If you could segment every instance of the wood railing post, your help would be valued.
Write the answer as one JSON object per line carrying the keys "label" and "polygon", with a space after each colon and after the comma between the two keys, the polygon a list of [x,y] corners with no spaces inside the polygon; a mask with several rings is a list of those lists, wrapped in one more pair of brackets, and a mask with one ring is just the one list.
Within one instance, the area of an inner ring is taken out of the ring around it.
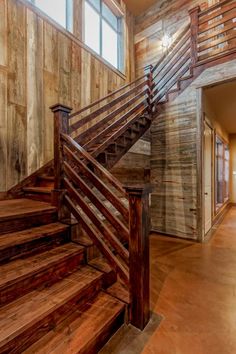
{"label": "wood railing post", "polygon": [[60,209],[60,202],[63,189],[63,169],[62,165],[63,161],[63,151],[61,141],[61,134],[69,134],[69,115],[72,109],[64,105],[60,104],[57,104],[49,108],[54,114],[54,174],[55,178],[53,196],[54,205]]}
{"label": "wood railing post", "polygon": [[149,233],[150,229],[149,202],[149,194],[151,190],[150,185],[144,186],[130,186],[125,188],[129,196],[130,222],[130,231],[129,250],[130,260],[129,264],[130,274],[130,296],[131,308],[130,310],[131,324],[143,331],[150,318],[150,301],[149,276],[150,272],[149,251]]}
{"label": "wood railing post", "polygon": [[149,89],[147,101],[149,108],[148,106],[148,111],[151,115],[152,114],[153,102],[153,71],[153,65],[149,65],[145,67],[145,71],[147,71],[148,84],[147,82],[147,84]]}
{"label": "wood railing post", "polygon": [[190,54],[191,58],[191,62],[193,66],[197,63],[198,59],[198,38],[199,20],[199,16],[200,8],[201,7],[197,6],[189,10],[190,20],[191,41],[191,45],[190,50],[191,50]]}

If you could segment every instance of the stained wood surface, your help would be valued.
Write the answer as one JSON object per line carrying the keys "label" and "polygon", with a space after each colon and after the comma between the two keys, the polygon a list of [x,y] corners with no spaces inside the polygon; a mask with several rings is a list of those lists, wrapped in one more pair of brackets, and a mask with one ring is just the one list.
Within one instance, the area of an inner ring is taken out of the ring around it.
{"label": "stained wood surface", "polygon": [[99,286],[101,279],[101,273],[89,267],[83,267],[75,273],[48,288],[42,290],[34,291],[20,298],[1,309],[0,312],[1,331],[0,336],[0,352],[8,352],[16,348],[20,353],[28,346],[41,337],[50,329],[50,323],[55,325],[63,319],[63,313],[67,315],[75,309],[71,306],[82,301],[84,304],[83,297],[89,295],[89,291],[96,293],[92,286]]}
{"label": "stained wood surface", "polygon": [[105,343],[110,334],[115,332],[123,321],[125,304],[104,293],[100,293],[97,298],[86,303],[85,306],[86,310],[83,312],[73,314],[60,325],[50,332],[26,351],[23,354],[37,353],[38,354],[49,353],[61,354],[62,353],[97,353]]}

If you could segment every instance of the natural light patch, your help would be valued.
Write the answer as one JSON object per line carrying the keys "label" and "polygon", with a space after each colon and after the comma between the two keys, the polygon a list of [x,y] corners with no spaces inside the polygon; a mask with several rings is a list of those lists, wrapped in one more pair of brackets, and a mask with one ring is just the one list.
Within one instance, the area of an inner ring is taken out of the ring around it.
{"label": "natural light patch", "polygon": [[85,5],[85,44],[89,46],[92,49],[99,54],[100,52],[100,18],[97,12],[86,2]]}
{"label": "natural light patch", "polygon": [[103,58],[112,64],[113,66],[118,67],[118,55],[117,40],[118,42],[117,34],[103,19],[103,24],[102,22],[103,28],[103,37],[102,44],[103,42],[102,52]]}
{"label": "natural light patch", "polygon": [[35,0],[35,5],[39,8],[44,12],[58,23],[65,28],[66,28],[66,0],[57,0],[56,5],[56,10],[55,7],[55,2],[47,0]]}

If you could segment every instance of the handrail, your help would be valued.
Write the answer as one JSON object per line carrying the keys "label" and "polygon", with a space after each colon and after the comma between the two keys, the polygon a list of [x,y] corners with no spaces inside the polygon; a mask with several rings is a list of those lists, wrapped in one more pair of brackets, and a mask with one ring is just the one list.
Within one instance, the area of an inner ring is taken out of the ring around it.
{"label": "handrail", "polygon": [[189,23],[177,37],[173,43],[171,45],[168,51],[163,55],[152,69],[152,73],[154,73],[154,72],[158,67],[165,59],[169,57],[175,49],[175,48],[179,43],[179,42],[182,38],[182,37],[186,35],[186,34],[190,28],[190,24]]}
{"label": "handrail", "polygon": [[[86,136],[90,136],[90,134],[95,132],[100,128],[106,124],[107,124],[114,118],[121,113],[126,109],[127,109],[144,96],[149,92],[149,89],[144,89],[146,90],[142,91],[131,99],[110,113],[105,117],[96,123],[91,127],[89,128],[84,132],[80,134],[77,137],[73,138],[81,144]],[[142,103],[143,104],[144,104],[143,100]]]}
{"label": "handrail", "polygon": [[223,0],[225,1],[220,1],[211,6],[206,9],[201,11],[200,13],[199,11],[199,16],[201,17],[207,14],[212,11],[213,11],[217,8],[222,6],[232,1],[233,0]]}
{"label": "handrail", "polygon": [[131,86],[147,76],[147,74],[146,74],[144,75],[143,75],[133,81],[132,82],[120,87],[120,88],[116,90],[104,97],[96,101],[95,101],[89,105],[85,107],[84,107],[76,112],[72,113],[74,114],[69,115],[69,119],[73,118],[73,117],[77,116],[87,110],[92,108],[94,106],[111,97],[114,95],[115,95],[130,86]]}
{"label": "handrail", "polygon": [[148,81],[146,80],[137,86],[123,94],[123,95],[117,98],[101,107],[96,110],[80,120],[76,122],[70,126],[70,130],[71,132],[78,129],[84,125],[90,122],[98,116],[105,112],[109,109],[121,102],[137,91],[146,85],[147,85]]}
{"label": "handrail", "polygon": [[94,168],[98,169],[101,174],[105,178],[124,196],[126,196],[124,189],[121,183],[106,169],[101,165],[77,143],[69,136],[64,134],[60,135],[64,141],[68,143],[73,147],[78,150],[81,154]]}

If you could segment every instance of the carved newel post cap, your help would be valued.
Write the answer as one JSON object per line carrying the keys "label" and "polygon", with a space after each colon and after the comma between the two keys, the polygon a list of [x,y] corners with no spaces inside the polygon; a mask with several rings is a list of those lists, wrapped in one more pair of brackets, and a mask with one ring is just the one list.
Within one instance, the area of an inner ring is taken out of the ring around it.
{"label": "carved newel post cap", "polygon": [[62,104],[58,103],[50,107],[51,111],[55,113],[56,112],[61,111],[66,113],[70,113],[72,110],[72,108]]}
{"label": "carved newel post cap", "polygon": [[200,10],[200,6],[198,6],[200,5],[196,6],[193,8],[192,7],[189,11],[188,10],[189,14],[196,12],[199,12]]}

